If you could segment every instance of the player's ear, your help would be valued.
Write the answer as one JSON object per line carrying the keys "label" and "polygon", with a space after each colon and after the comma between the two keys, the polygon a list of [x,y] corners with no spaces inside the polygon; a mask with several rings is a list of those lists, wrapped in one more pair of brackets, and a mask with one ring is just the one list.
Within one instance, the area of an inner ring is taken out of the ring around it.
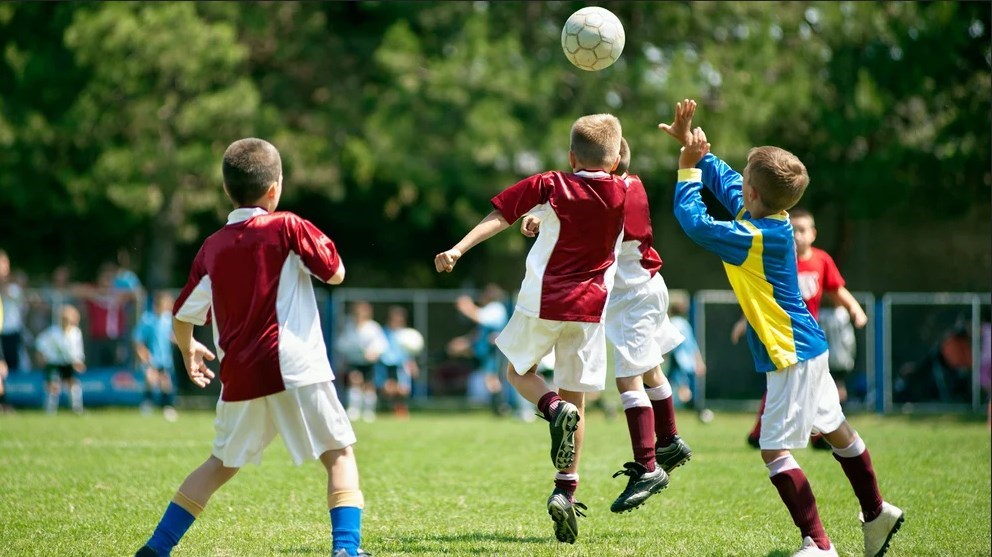
{"label": "player's ear", "polygon": [[610,170],[610,173],[612,173],[616,170],[619,165],[620,159],[620,155],[618,154]]}
{"label": "player's ear", "polygon": [[575,170],[577,169],[577,160],[573,151],[570,148],[569,155],[569,162],[572,169]]}
{"label": "player's ear", "polygon": [[273,199],[277,198],[279,192],[279,188],[280,182],[276,181],[271,183],[268,187],[265,194],[265,198]]}

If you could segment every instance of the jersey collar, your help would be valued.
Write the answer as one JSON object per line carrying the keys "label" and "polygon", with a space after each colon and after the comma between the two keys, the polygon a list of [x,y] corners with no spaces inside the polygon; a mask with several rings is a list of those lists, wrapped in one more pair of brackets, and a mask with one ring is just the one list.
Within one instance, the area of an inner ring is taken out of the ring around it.
{"label": "jersey collar", "polygon": [[574,174],[581,177],[585,178],[598,179],[607,178],[611,176],[610,174],[602,170],[587,170],[583,169],[575,172]]}
{"label": "jersey collar", "polygon": [[232,211],[228,216],[227,225],[243,222],[251,218],[268,213],[264,208],[254,207],[241,207]]}

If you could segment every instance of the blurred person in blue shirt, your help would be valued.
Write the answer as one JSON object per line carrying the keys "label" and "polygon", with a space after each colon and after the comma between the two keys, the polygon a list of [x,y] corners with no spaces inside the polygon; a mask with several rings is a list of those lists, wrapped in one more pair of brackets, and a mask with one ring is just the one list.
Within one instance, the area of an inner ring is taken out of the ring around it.
{"label": "blurred person in blue shirt", "polygon": [[405,419],[409,417],[408,401],[412,387],[412,379],[418,376],[419,368],[416,357],[423,350],[424,338],[417,330],[407,326],[407,310],[400,306],[391,306],[388,310],[386,325],[383,331],[386,339],[387,347],[380,357],[376,377],[376,382],[387,404],[398,418]]}
{"label": "blurred person in blue shirt", "polygon": [[166,420],[174,422],[177,418],[177,413],[174,407],[175,387],[175,376],[173,354],[173,327],[172,312],[174,297],[167,292],[161,291],[154,296],[154,304],[152,310],[145,312],[134,329],[132,336],[136,356],[145,378],[145,387],[144,400],[141,405],[142,413],[149,414],[153,406],[155,389],[159,392],[159,402]]}
{"label": "blurred person in blue shirt", "polygon": [[673,350],[669,359],[670,365],[668,372],[668,378],[675,393],[675,402],[677,407],[693,407],[696,393],[696,377],[705,375],[706,367],[697,343],[693,329],[687,318],[689,307],[688,297],[683,292],[673,291],[670,295],[669,316],[671,322],[686,339]]}

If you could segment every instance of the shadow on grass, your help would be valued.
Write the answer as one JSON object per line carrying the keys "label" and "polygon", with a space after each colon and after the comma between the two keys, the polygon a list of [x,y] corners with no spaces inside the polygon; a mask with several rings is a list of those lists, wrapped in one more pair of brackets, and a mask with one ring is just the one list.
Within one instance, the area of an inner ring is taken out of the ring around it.
{"label": "shadow on grass", "polygon": [[288,555],[305,555],[318,554],[322,555],[326,554],[326,549],[322,547],[312,547],[297,546],[293,547],[289,547],[277,549],[277,553]]}
{"label": "shadow on grass", "polygon": [[792,551],[776,550],[767,554],[766,557],[788,557],[794,553]]}
{"label": "shadow on grass", "polygon": [[[396,544],[402,547],[404,553],[437,553],[451,549],[451,545],[463,544],[468,545],[481,542],[504,543],[549,544],[549,537],[526,536],[522,537],[504,534],[492,533],[466,533],[464,534],[454,534],[434,535],[427,537],[399,537],[389,539],[389,545]],[[324,554],[326,550],[322,547],[292,546],[277,549],[277,554],[288,555],[309,555]],[[458,554],[492,554],[494,548],[490,547],[476,548],[458,547]],[[370,547],[369,551],[376,553],[375,549]]]}

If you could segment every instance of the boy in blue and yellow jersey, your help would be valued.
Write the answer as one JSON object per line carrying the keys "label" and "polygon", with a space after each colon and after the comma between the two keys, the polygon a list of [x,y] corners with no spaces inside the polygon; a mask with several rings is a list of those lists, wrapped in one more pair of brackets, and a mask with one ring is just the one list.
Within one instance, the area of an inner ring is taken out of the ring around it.
{"label": "boy in blue and yellow jersey", "polygon": [[[677,105],[674,123],[659,126],[682,144],[675,198],[675,216],[686,233],[699,245],[719,255],[749,324],[747,335],[757,371],[766,373],[767,403],[762,418],[761,453],[772,481],[803,537],[802,547],[793,556],[834,556],[838,555],[822,527],[810,483],[789,450],[805,447],[813,430],[823,433],[847,476],[861,505],[866,557],[881,557],[904,519],[902,510],[882,500],[868,451],[860,437],[846,421],[840,406],[836,387],[828,371],[826,338],[808,310],[799,291],[794,234],[787,211],[799,201],[809,181],[805,166],[790,152],[774,147],[756,147],[751,150],[742,176],[709,152],[710,146],[701,128],[690,131],[695,102],[688,99]],[[717,221],[708,214],[700,193],[704,186],[736,217],[734,221]]]}

